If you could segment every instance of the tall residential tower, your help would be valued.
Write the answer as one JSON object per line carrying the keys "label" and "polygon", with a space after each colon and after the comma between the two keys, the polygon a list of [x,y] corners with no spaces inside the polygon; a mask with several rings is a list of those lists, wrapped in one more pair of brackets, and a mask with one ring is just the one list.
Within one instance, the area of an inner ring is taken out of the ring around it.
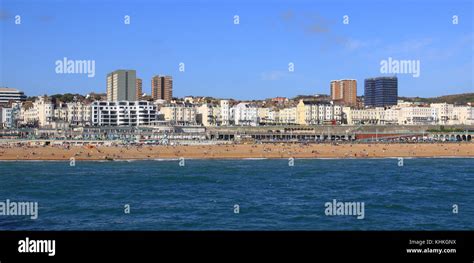
{"label": "tall residential tower", "polygon": [[107,101],[137,101],[136,87],[137,83],[136,82],[136,70],[117,70],[112,72],[107,75]]}
{"label": "tall residential tower", "polygon": [[337,103],[342,104],[348,106],[355,106],[357,103],[357,81],[353,79],[344,79],[342,80],[335,80],[331,81],[330,87],[331,95],[331,99]]}
{"label": "tall residential tower", "polygon": [[171,76],[163,76],[157,75],[152,78],[152,98],[155,100],[160,99],[165,100],[169,102],[172,99],[173,81]]}
{"label": "tall residential tower", "polygon": [[142,86],[142,79],[138,78],[136,78],[136,100],[141,100],[142,98],[143,91]]}

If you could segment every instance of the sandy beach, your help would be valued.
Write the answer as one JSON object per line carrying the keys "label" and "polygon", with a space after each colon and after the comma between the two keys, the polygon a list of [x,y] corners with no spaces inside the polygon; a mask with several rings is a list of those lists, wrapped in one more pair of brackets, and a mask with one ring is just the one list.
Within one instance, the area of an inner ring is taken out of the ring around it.
{"label": "sandy beach", "polygon": [[42,146],[0,147],[0,160],[68,160],[72,158],[79,160],[114,160],[137,159],[177,159],[181,157],[199,159],[229,159],[252,158],[371,158],[406,157],[474,157],[474,143],[446,143],[390,144],[351,144],[347,143],[338,145],[332,144],[291,144],[280,143],[276,144],[241,144],[219,145],[168,146]]}

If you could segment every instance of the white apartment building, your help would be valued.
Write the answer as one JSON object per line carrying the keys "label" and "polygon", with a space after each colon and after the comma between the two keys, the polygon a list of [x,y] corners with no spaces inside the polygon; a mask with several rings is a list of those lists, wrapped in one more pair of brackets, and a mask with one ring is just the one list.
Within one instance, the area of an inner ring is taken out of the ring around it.
{"label": "white apartment building", "polygon": [[54,114],[54,105],[49,98],[45,97],[39,97],[34,103],[34,108],[36,108],[37,109],[39,124],[40,127],[45,127],[51,124]]}
{"label": "white apartment building", "polygon": [[172,103],[161,107],[159,112],[164,115],[164,119],[172,124],[185,125],[196,125],[196,120],[197,110],[195,106],[190,104],[185,103],[183,104]]}
{"label": "white apartment building", "polygon": [[327,105],[325,111],[326,109],[326,121],[334,121],[338,124],[340,124],[342,120],[342,106],[336,105]]}
{"label": "white apartment building", "polygon": [[291,108],[286,108],[279,110],[278,115],[278,123],[282,125],[290,125],[298,123],[296,119],[297,111],[296,107],[289,107]]}
{"label": "white apartment building", "polygon": [[430,124],[434,124],[437,118],[435,109],[430,107],[404,107],[400,109],[398,119],[398,123],[401,125],[415,125]]}
{"label": "white apartment building", "polygon": [[220,100],[220,119],[221,125],[225,126],[230,125],[230,107],[229,100]]}
{"label": "white apartment building", "polygon": [[67,122],[73,124],[87,124],[91,123],[92,113],[92,109],[91,104],[80,102],[70,102],[72,103],[67,103],[67,108],[66,106],[67,112]]}
{"label": "white apartment building", "polygon": [[272,108],[268,113],[267,117],[267,121],[263,121],[267,123],[276,124],[278,122],[279,116],[279,110],[275,109]]}
{"label": "white apartment building", "polygon": [[46,97],[40,96],[31,104],[25,104],[21,109],[20,116],[23,120],[22,123],[27,124],[33,124],[37,123],[41,127],[46,127],[50,126],[54,116],[54,104]]}
{"label": "white apartment building", "polygon": [[20,124],[31,124],[35,122],[37,114],[33,110],[33,104],[31,103],[23,103],[21,106],[18,116],[17,115]]}
{"label": "white apartment building", "polygon": [[259,119],[261,122],[265,120],[267,120],[271,110],[270,108],[260,107],[258,107],[257,110],[257,115]]}
{"label": "white apartment building", "polygon": [[322,124],[330,122],[341,123],[342,117],[342,107],[338,105],[334,105],[315,101],[310,101],[300,100],[296,108],[296,112],[297,124],[304,125],[309,125]]}
{"label": "white apartment building", "polygon": [[473,125],[474,123],[474,108],[470,106],[455,106],[450,113],[448,121],[448,124],[458,124]]}
{"label": "white apartment building", "polygon": [[221,110],[219,106],[210,104],[208,102],[197,107],[197,114],[201,116],[200,119],[202,120],[200,120],[203,126],[213,126],[217,124],[220,114]]}
{"label": "white apartment building", "polygon": [[[380,107],[365,109],[353,109],[348,107],[344,107],[343,111],[346,116],[347,124],[351,125],[368,124],[383,124],[383,120],[387,117],[384,116],[385,111],[384,108]],[[390,114],[394,114],[393,112]],[[397,119],[398,121],[398,116]]]}
{"label": "white apartment building", "polygon": [[137,126],[150,125],[156,118],[156,111],[155,107],[152,103],[145,101],[96,101],[91,104],[91,111],[92,113],[91,117],[92,125],[99,126]]}
{"label": "white apartment building", "polygon": [[0,128],[11,128],[13,119],[12,118],[12,108],[8,108],[4,107],[5,108],[0,107]]}
{"label": "white apartment building", "polygon": [[449,120],[453,110],[454,106],[453,104],[441,103],[433,103],[429,106],[435,110],[436,120],[437,123],[440,124],[447,124]]}
{"label": "white apartment building", "polygon": [[275,109],[268,107],[260,107],[257,109],[259,122],[265,124],[275,124],[277,121],[278,111],[275,110]]}
{"label": "white apartment building", "polygon": [[400,110],[399,108],[394,107],[392,108],[388,108],[381,112],[382,116],[381,117],[380,124],[397,124],[398,122]]}
{"label": "white apartment building", "polygon": [[241,102],[233,107],[234,123],[235,125],[248,126],[256,126],[259,124],[258,111],[257,107],[249,103]]}
{"label": "white apartment building", "polygon": [[54,115],[53,120],[56,121],[60,120],[61,121],[67,121],[67,107],[66,103],[62,103],[62,102],[55,105],[54,111]]}

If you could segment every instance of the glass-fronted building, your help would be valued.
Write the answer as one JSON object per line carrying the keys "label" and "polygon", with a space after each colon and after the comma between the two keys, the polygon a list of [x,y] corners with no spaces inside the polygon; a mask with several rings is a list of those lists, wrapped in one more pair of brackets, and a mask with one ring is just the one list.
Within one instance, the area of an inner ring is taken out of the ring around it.
{"label": "glass-fronted building", "polygon": [[381,77],[365,79],[364,84],[364,103],[366,107],[382,107],[396,105],[398,100],[398,80],[396,76],[392,77]]}

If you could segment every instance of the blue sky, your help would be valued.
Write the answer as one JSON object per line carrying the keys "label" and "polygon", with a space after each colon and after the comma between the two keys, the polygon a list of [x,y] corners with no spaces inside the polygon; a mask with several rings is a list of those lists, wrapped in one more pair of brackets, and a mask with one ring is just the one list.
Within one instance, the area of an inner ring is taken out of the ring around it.
{"label": "blue sky", "polygon": [[[76,1],[42,1],[0,0],[0,86],[14,87],[24,91],[30,96],[71,92],[85,94],[89,92],[105,92],[105,78],[107,73],[117,69],[135,69],[143,81],[144,92],[150,93],[151,76],[158,74],[168,74],[174,77],[174,96],[198,95],[242,99],[260,99],[278,96],[293,97],[300,94],[329,94],[329,82],[334,79],[349,78],[358,80],[358,95],[363,95],[363,79],[380,75],[380,61],[389,57],[401,60],[421,60],[421,77],[415,78],[410,75],[399,75],[399,95],[429,97],[456,93],[473,92],[473,1],[406,1],[268,1]],[[77,60],[95,60],[96,70],[94,79],[84,74],[55,74],[55,61],[65,58]],[[131,16],[131,25],[125,25],[123,21],[125,15]],[[240,25],[233,25],[234,14],[240,16]],[[459,24],[452,25],[452,15],[459,16]],[[15,25],[15,15],[21,15],[21,25]],[[344,14],[349,16],[349,25],[342,24]],[[185,63],[185,72],[179,72],[179,62]],[[287,71],[289,62],[294,63],[294,72]]]}

